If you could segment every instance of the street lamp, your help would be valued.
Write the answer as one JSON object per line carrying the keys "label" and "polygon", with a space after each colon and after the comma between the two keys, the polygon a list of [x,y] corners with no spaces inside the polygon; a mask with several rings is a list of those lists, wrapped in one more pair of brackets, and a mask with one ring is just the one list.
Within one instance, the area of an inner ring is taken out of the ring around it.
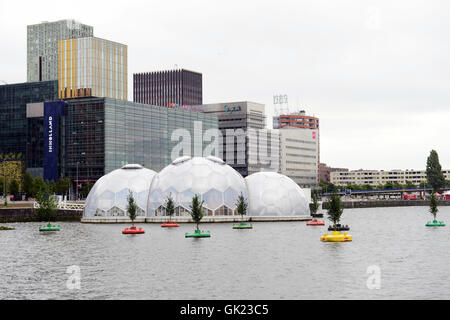
{"label": "street lamp", "polygon": [[78,173],[78,169],[79,163],[77,160],[76,173],[76,178],[77,176],[76,181],[76,202],[78,199],[78,182],[79,184],[78,178],[79,180]]}

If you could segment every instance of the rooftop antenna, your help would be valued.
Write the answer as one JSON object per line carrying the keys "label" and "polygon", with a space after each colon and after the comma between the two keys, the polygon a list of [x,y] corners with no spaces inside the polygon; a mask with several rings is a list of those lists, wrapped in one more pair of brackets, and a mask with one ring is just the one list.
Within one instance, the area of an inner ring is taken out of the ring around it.
{"label": "rooftop antenna", "polygon": [[286,94],[282,94],[278,95],[276,93],[273,97],[274,113],[275,116],[278,116],[284,114],[289,114],[288,97]]}

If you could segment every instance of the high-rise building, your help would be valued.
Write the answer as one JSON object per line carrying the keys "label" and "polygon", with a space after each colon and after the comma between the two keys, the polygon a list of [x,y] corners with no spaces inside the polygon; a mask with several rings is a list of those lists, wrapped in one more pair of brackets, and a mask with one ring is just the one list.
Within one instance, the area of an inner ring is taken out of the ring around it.
{"label": "high-rise building", "polygon": [[284,115],[273,116],[273,127],[279,131],[280,135],[280,155],[281,173],[288,176],[301,186],[312,187],[317,186],[319,179],[320,145],[319,118],[308,116],[305,111],[300,111],[295,113]]}
{"label": "high-rise building", "polygon": [[319,139],[319,134],[318,129],[314,129],[290,128],[286,127],[278,130],[280,135],[280,163],[281,173],[286,175],[292,179],[301,186],[306,187],[315,187],[318,183],[318,173]]}
{"label": "high-rise building", "polygon": [[70,39],[93,36],[93,27],[80,23],[74,20],[61,20],[54,22],[44,22],[37,24],[27,26],[27,81],[30,82],[54,80],[58,80],[58,40]]}
{"label": "high-rise building", "polygon": [[222,138],[221,144],[219,147],[219,157],[245,177],[246,176],[259,171],[279,171],[279,134],[274,130],[266,129],[265,122],[265,105],[247,101],[242,102],[238,102],[207,104],[195,106],[202,109],[204,113],[217,115]]}
{"label": "high-rise building", "polygon": [[59,70],[58,76],[59,94],[59,99],[74,98],[92,96],[105,97],[124,100],[127,100],[127,46],[122,44],[94,37],[76,39],[60,40],[58,47],[58,62]]}
{"label": "high-rise building", "polygon": [[154,105],[163,106],[201,105],[203,103],[202,96],[202,74],[200,73],[183,69],[178,70],[160,71],[153,72],[141,73],[133,74],[133,101],[136,102]]}

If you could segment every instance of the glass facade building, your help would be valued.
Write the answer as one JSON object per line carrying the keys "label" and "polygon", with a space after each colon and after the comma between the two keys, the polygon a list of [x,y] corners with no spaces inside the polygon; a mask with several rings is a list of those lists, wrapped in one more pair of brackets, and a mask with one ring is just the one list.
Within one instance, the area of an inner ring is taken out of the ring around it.
{"label": "glass facade building", "polygon": [[124,100],[127,100],[127,46],[122,44],[94,37],[76,39],[60,40],[58,47],[58,65],[59,99],[94,96],[105,97]]}
{"label": "glass facade building", "polygon": [[27,168],[38,168],[42,169],[43,165],[43,119],[27,119],[27,104],[31,103],[56,100],[58,91],[57,81],[43,81],[41,82],[33,82],[5,85],[0,85],[0,153],[22,153],[26,160],[26,164]]}
{"label": "glass facade building", "polygon": [[74,20],[62,20],[54,22],[45,22],[27,26],[27,82],[58,80],[58,41],[61,40],[93,36],[93,27],[78,22]]}
{"label": "glass facade building", "polygon": [[[168,108],[142,104],[117,99],[92,97],[66,100],[66,111],[63,119],[64,135],[64,154],[62,166],[66,176],[76,179],[77,175],[80,180],[95,180],[108,173],[127,164],[134,163],[142,165],[147,168],[158,172],[173,161],[172,156],[177,157],[187,154],[180,154],[172,155],[172,151],[180,142],[178,135],[172,136],[178,128],[189,135],[191,139],[187,155],[192,155],[202,149],[203,144],[202,137],[207,129],[218,129],[218,123],[217,116],[189,110]],[[198,135],[201,139],[193,139]]]}

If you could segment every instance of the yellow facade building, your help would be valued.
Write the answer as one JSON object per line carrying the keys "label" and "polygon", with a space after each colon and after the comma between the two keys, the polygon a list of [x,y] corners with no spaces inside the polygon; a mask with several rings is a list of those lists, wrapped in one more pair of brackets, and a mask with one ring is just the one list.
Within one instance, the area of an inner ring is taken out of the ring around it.
{"label": "yellow facade building", "polygon": [[122,44],[94,37],[59,40],[58,45],[58,95],[60,99],[93,96],[114,98],[115,99],[127,100],[127,46]]}

